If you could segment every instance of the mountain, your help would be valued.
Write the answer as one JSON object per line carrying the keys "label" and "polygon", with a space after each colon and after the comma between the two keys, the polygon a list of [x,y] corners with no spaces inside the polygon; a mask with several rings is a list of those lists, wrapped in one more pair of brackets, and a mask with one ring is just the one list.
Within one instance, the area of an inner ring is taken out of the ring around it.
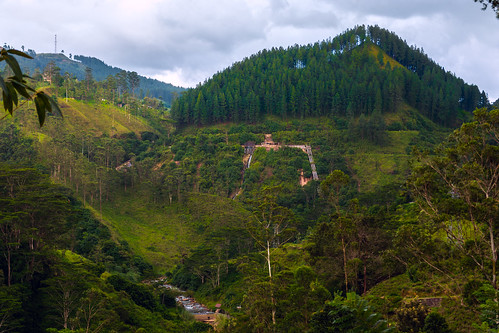
{"label": "mountain", "polygon": [[477,86],[467,84],[461,79],[446,71],[424,54],[423,50],[409,45],[393,33],[376,26],[359,26],[331,39],[303,46],[296,45],[286,49],[276,48],[261,51],[216,74],[202,85],[188,91],[172,106],[172,115],[179,125],[221,123],[227,121],[257,122],[267,115],[276,115],[284,119],[288,117],[331,116],[341,116],[356,117],[370,114],[376,111],[384,113],[399,110],[401,106],[408,105],[438,124],[452,126],[457,124],[460,111],[470,112],[477,107],[487,105],[486,93],[480,93]]}
{"label": "mountain", "polygon": [[[183,320],[184,312],[176,311],[172,292],[137,283],[146,279],[165,275],[170,283],[190,291],[208,307],[230,314],[218,323],[217,329],[228,332],[314,332],[351,330],[368,331],[375,326],[384,332],[388,322],[402,331],[435,331],[476,332],[478,327],[496,329],[497,295],[494,247],[498,241],[493,218],[497,215],[498,110],[477,109],[474,120],[449,135],[458,123],[469,118],[472,107],[488,104],[476,86],[468,85],[430,60],[421,50],[410,47],[393,34],[377,27],[358,27],[323,43],[260,52],[213,76],[205,85],[186,91],[170,112],[156,101],[139,100],[126,93],[118,99],[117,86],[106,87],[112,80],[95,83],[90,80],[48,85],[40,76],[31,83],[57,97],[64,119],[50,115],[40,129],[30,103],[22,103],[12,116],[0,121],[0,277],[0,315],[8,312],[22,332],[46,332],[64,328],[58,300],[72,290],[78,308],[65,313],[67,321],[83,328],[84,310],[97,303],[99,309],[91,326],[101,331],[193,332],[211,330]],[[99,60],[87,58],[86,63],[105,69]]]}
{"label": "mountain", "polygon": [[[141,92],[140,95],[143,96],[148,95],[149,97],[153,97],[161,99],[169,106],[170,106],[175,96],[186,90],[183,88],[174,86],[171,84],[162,82],[158,80],[144,77],[145,76],[140,76],[140,83],[138,88]],[[85,66],[92,68],[94,77],[99,81],[103,80],[110,75],[116,75],[123,70],[119,68],[110,66],[98,59],[93,57],[88,57],[80,55],[77,55],[73,57],[75,59]]]}
{"label": "mountain", "polygon": [[[125,70],[108,65],[102,61],[94,57],[90,57],[81,55],[74,55],[71,60],[65,54],[43,53],[37,54],[31,49],[29,53],[34,59],[29,59],[18,57],[17,58],[21,67],[25,72],[33,74],[37,71],[43,72],[50,63],[54,63],[56,67],[60,68],[60,74],[68,73],[72,74],[79,80],[85,80],[86,68],[91,68],[93,77],[96,81],[103,81],[109,76],[114,76]],[[138,89],[139,97],[147,96],[161,99],[165,102],[167,106],[170,106],[175,95],[179,94],[186,89],[174,86],[171,84],[162,82],[158,80],[145,77],[139,75],[140,81]]]}

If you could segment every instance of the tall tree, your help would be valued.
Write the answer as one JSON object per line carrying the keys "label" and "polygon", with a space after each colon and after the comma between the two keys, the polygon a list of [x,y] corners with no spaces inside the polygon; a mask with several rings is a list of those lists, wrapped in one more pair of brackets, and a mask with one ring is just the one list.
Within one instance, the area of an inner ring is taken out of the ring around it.
{"label": "tall tree", "polygon": [[439,155],[435,156],[429,156],[425,154],[418,154],[421,165],[415,168],[410,180],[412,188],[423,213],[440,228],[446,232],[449,241],[471,259],[497,290],[497,252],[499,217],[499,109],[495,109],[489,112],[485,109],[477,109],[474,114],[474,121],[463,125],[451,135],[447,141],[438,151]]}
{"label": "tall tree", "polygon": [[336,226],[337,234],[341,242],[341,245],[343,257],[343,263],[345,287],[346,292],[348,292],[348,275],[347,262],[348,264],[347,255],[347,241],[348,235],[351,231],[352,220],[343,213],[339,203],[341,189],[349,184],[350,178],[340,170],[334,170],[322,183],[321,181],[320,190],[322,195],[331,204],[334,209],[331,219],[332,223]]}
{"label": "tall tree", "polygon": [[138,86],[139,87],[140,82],[140,78],[137,72],[128,72],[127,75],[127,80],[133,96],[135,97],[135,90]]}
{"label": "tall tree", "polygon": [[120,96],[128,90],[128,83],[127,72],[123,70],[116,74],[116,79],[118,90],[118,92]]}
{"label": "tall tree", "polygon": [[59,83],[61,78],[60,71],[61,69],[57,66],[56,65],[54,61],[50,61],[43,70],[44,76],[50,83],[57,86]]}
{"label": "tall tree", "polygon": [[87,101],[90,100],[90,96],[91,88],[93,85],[93,77],[92,68],[88,67],[86,67],[85,70],[85,86],[86,88],[85,93],[85,97]]}
{"label": "tall tree", "polygon": [[293,238],[295,233],[293,226],[294,220],[290,210],[277,204],[277,197],[281,189],[279,186],[264,186],[255,202],[256,204],[256,209],[247,224],[248,231],[255,241],[264,251],[262,254],[265,258],[271,290],[270,289],[271,309],[272,322],[275,327],[276,321],[276,303],[272,287],[273,273],[273,258],[272,254],[276,248],[278,248]]}
{"label": "tall tree", "polygon": [[64,219],[68,210],[67,199],[61,189],[50,183],[47,177],[30,168],[13,168],[0,164],[0,236],[2,240],[0,250],[3,256],[2,261],[2,267],[7,286],[14,282],[13,275],[13,260],[15,256],[25,260],[24,271],[20,273],[29,281],[37,268],[38,263],[36,260],[39,253],[44,250],[46,246],[55,244],[58,240],[64,225]]}

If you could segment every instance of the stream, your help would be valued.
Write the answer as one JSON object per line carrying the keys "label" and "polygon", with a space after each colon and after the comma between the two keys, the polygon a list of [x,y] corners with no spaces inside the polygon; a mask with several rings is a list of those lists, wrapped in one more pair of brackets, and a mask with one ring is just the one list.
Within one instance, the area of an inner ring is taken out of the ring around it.
{"label": "stream", "polygon": [[245,169],[248,169],[250,167],[252,156],[254,154],[250,154],[247,165]]}
{"label": "stream", "polygon": [[177,303],[183,306],[186,311],[194,315],[205,315],[214,314],[214,312],[210,311],[208,308],[201,304],[197,302],[194,298],[181,295],[176,297],[176,299]]}
{"label": "stream", "polygon": [[211,315],[215,316],[215,313],[202,304],[198,302],[192,297],[184,295],[186,292],[170,284],[166,283],[166,279],[160,278],[149,282],[156,283],[161,283],[158,288],[163,288],[181,293],[182,294],[175,298],[177,303],[181,306],[188,312],[195,316],[196,320],[205,321],[211,319],[210,316]]}

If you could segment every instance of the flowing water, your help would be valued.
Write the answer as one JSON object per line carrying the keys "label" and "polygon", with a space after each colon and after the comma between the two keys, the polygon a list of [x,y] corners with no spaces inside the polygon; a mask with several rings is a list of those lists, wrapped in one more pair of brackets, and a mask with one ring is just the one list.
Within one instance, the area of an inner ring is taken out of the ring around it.
{"label": "flowing water", "polygon": [[158,288],[163,288],[174,291],[180,293],[180,295],[176,297],[176,302],[181,306],[188,312],[196,316],[201,315],[210,315],[215,313],[202,304],[198,302],[192,297],[186,296],[184,291],[170,284],[166,283],[166,279],[161,278],[149,282],[156,283],[161,283]]}

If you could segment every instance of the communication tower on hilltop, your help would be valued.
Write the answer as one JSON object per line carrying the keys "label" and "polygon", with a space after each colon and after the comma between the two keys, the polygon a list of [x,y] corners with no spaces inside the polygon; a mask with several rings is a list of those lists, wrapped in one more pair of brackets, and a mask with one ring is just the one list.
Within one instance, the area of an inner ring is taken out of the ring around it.
{"label": "communication tower on hilltop", "polygon": [[57,53],[57,33],[55,36],[55,44],[54,53]]}

